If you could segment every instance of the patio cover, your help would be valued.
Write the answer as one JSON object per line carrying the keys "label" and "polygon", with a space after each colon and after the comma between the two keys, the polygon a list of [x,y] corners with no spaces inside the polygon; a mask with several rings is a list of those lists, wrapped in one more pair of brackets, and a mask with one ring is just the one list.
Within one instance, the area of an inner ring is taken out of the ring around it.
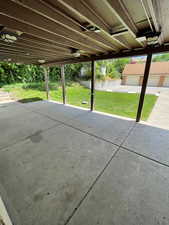
{"label": "patio cover", "polygon": [[168,20],[169,0],[160,1],[156,0],[35,0],[6,0],[0,2],[0,60],[2,60],[20,63],[49,65],[72,63],[95,60],[112,58],[139,55],[162,52],[169,50],[169,24]]}

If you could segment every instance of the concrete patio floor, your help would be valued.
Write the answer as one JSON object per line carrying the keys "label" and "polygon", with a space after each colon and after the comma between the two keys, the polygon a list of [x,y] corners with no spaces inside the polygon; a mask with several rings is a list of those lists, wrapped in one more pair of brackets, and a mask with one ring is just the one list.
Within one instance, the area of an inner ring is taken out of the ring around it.
{"label": "concrete patio floor", "polygon": [[169,225],[169,130],[159,128],[143,123],[136,124],[133,120],[125,118],[103,114],[51,102],[42,101],[28,104],[14,103],[0,104],[0,195],[3,200],[14,225],[137,225]]}

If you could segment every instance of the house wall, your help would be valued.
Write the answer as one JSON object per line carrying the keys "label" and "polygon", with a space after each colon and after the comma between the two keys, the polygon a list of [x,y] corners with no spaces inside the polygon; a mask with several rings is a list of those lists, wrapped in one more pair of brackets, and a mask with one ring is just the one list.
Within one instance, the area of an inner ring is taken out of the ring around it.
{"label": "house wall", "polygon": [[140,76],[136,75],[126,75],[128,76],[123,76],[122,81],[122,85],[137,86],[139,86],[139,82]]}
{"label": "house wall", "polygon": [[[150,75],[148,80],[148,84],[146,85],[153,87],[169,87],[169,74],[167,75],[162,75],[158,74],[160,75]],[[135,75],[128,75],[124,76],[123,74],[122,85],[137,86],[141,86],[143,81],[143,76]]]}
{"label": "house wall", "polygon": [[165,87],[169,87],[169,76],[166,76],[164,80],[163,86]]}
{"label": "house wall", "polygon": [[150,76],[149,77],[148,81],[147,86],[154,87],[158,87],[159,85],[160,79],[160,75],[155,75],[153,76],[154,75]]}
{"label": "house wall", "polygon": [[165,76],[163,75],[161,75],[159,81],[158,86],[160,87],[164,86]]}

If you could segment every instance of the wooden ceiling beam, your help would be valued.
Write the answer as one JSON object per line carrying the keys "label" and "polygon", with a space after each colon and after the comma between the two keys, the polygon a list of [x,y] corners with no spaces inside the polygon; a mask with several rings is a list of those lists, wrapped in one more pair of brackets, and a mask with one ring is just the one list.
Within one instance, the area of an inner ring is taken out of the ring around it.
{"label": "wooden ceiling beam", "polygon": [[[0,61],[3,62],[5,61],[9,63],[17,63],[26,64],[30,64],[39,65],[38,61],[39,57],[33,58],[25,58],[21,56],[17,56],[12,54],[7,54],[9,55],[0,55]],[[10,61],[7,60],[10,59]]]}
{"label": "wooden ceiling beam", "polygon": [[71,53],[71,51],[67,46],[59,45],[58,47],[58,43],[56,46],[56,42],[55,44],[51,39],[50,41],[45,39],[45,40],[41,38],[34,36],[31,35],[26,33],[24,33],[18,38],[25,41],[29,43],[31,44],[29,45],[36,44],[41,45],[43,48],[44,46],[48,48],[49,47],[54,50],[57,51],[61,51],[67,53]]}
{"label": "wooden ceiling beam", "polygon": [[26,59],[30,59],[34,58],[38,59],[36,61],[37,64],[39,59],[40,60],[42,59],[46,61],[54,60],[62,58],[63,59],[68,59],[67,57],[59,56],[58,57],[56,56],[49,57],[49,56],[38,54],[32,54],[28,56],[27,56],[22,52],[20,52],[12,50],[2,49],[0,47],[0,55],[3,56],[8,57],[6,58],[11,58],[11,56],[14,57],[19,57],[23,58],[23,62],[25,58]]}
{"label": "wooden ceiling beam", "polygon": [[56,8],[54,5],[47,1],[41,0],[37,1],[31,0],[22,0],[22,2],[15,2],[31,10],[40,15],[45,17],[50,20],[63,26],[67,29],[74,31],[77,35],[80,35],[90,42],[103,46],[103,48],[107,48],[109,50],[117,50],[116,46],[115,46],[110,42],[109,42],[100,36],[100,35],[93,32],[89,32],[85,33],[84,31],[86,28],[82,25],[73,19]]}
{"label": "wooden ceiling beam", "polygon": [[146,3],[142,0],[140,0],[140,2],[144,11],[145,14],[150,27],[151,31],[154,32],[154,27],[153,29],[152,23],[149,16],[149,12],[146,7],[145,4]]}
{"label": "wooden ceiling beam", "polygon": [[136,35],[138,31],[138,30],[133,20],[129,14],[128,10],[127,9],[122,0],[107,0],[105,1],[107,5],[111,10],[113,13],[119,20],[123,25],[124,27],[128,29],[133,36],[136,37]]}
{"label": "wooden ceiling beam", "polygon": [[15,63],[19,61],[22,61],[20,62],[24,63],[28,61],[33,61],[33,63],[38,65],[39,64],[38,60],[40,59],[44,59],[46,61],[53,60],[57,60],[62,59],[60,60],[65,60],[68,58],[59,57],[55,57],[49,58],[46,56],[42,56],[34,55],[30,57],[31,56],[26,56],[21,54],[17,54],[9,51],[7,52],[3,52],[0,48],[0,61],[1,61],[5,59],[10,59],[9,63],[10,61],[11,63],[11,61]]}
{"label": "wooden ceiling beam", "polygon": [[7,61],[6,59],[6,58],[0,56],[0,61],[2,62],[6,62],[6,61],[9,63],[18,63],[28,65],[26,64],[32,65],[30,64],[35,64],[36,62],[36,60],[24,60],[24,61],[23,63],[23,59],[19,57],[12,58],[11,61]]}
{"label": "wooden ceiling beam", "polygon": [[156,6],[154,5],[153,4],[152,0],[147,0],[148,8],[149,6],[149,11],[151,15],[152,20],[156,31],[157,32],[161,31],[160,30],[160,26],[157,20],[157,15],[156,17],[155,8],[157,11],[157,4]]}
{"label": "wooden ceiling beam", "polygon": [[[40,63],[38,61],[39,59],[43,59],[47,61],[50,59],[46,57],[41,58],[43,57],[41,57],[36,55],[31,57],[28,57],[24,55],[20,54],[19,55],[13,52],[7,51],[9,52],[3,52],[1,49],[0,51],[1,57],[5,59],[8,59],[21,58],[23,62],[26,60],[30,60],[34,59],[34,60],[36,64]],[[53,58],[54,61],[56,58]]]}
{"label": "wooden ceiling beam", "polygon": [[77,35],[74,31],[66,29],[61,25],[51,20],[50,20],[43,16],[36,13],[28,8],[26,8],[21,5],[10,0],[6,0],[4,1],[0,1],[1,14],[3,14],[15,19],[26,24],[28,24],[37,28],[40,30],[44,31],[57,36],[68,41],[70,41],[76,44],[80,45],[78,49],[80,49],[84,46],[92,49],[92,48],[96,49],[96,51],[104,52],[107,50],[111,50],[100,45],[90,41],[85,37],[81,35]]}
{"label": "wooden ceiling beam", "polygon": [[120,30],[112,33],[111,36],[116,37],[127,34],[128,33],[128,29],[122,29],[124,30]]}
{"label": "wooden ceiling beam", "polygon": [[50,66],[59,65],[68,64],[84,62],[89,62],[93,60],[103,60],[112,59],[121,58],[137,56],[147,55],[149,53],[156,54],[160,53],[169,52],[169,45],[161,45],[163,46],[155,47],[148,47],[144,49],[140,48],[142,49],[134,50],[122,51],[118,53],[111,53],[98,56],[86,57],[82,57],[74,59],[75,58],[63,60],[58,60],[44,63],[43,66]]}
{"label": "wooden ceiling beam", "polygon": [[59,54],[53,54],[55,55],[48,54],[44,52],[43,53],[41,52],[29,52],[29,54],[27,54],[28,52],[24,50],[16,48],[11,48],[4,46],[0,46],[0,51],[6,54],[10,52],[15,54],[16,55],[21,55],[29,58],[29,57],[31,58],[32,56],[36,56],[43,59],[44,58],[48,58],[49,61],[52,58],[70,58],[70,56]]}
{"label": "wooden ceiling beam", "polygon": [[0,56],[6,58],[17,58],[15,57],[21,58],[24,63],[24,59],[34,59],[36,64],[39,64],[38,60],[41,60],[42,59],[46,61],[53,60],[61,60],[59,59],[63,60],[67,60],[69,58],[61,57],[54,57],[50,58],[46,56],[42,56],[34,55],[32,57],[28,56],[30,57],[23,55],[20,54],[16,55],[15,53],[8,51],[10,52],[3,52],[1,49],[0,52]]}
{"label": "wooden ceiling beam", "polygon": [[[30,45],[30,47],[33,46],[33,47],[35,46],[39,48],[48,50],[55,53],[61,53],[66,55],[70,55],[70,56],[72,55],[71,50],[72,49],[59,47],[54,45],[54,43],[44,40],[39,38],[39,39],[35,37],[33,37],[27,34],[22,34],[19,38],[19,40],[22,40],[18,42],[19,44],[23,42],[27,44],[25,45]],[[81,52],[81,55],[86,55],[88,56],[91,55],[85,52]]]}
{"label": "wooden ceiling beam", "polygon": [[46,48],[42,48],[32,45],[26,43],[25,45],[25,42],[20,40],[18,43],[18,41],[14,43],[10,44],[12,43],[9,44],[2,41],[0,41],[0,46],[5,46],[9,48],[16,48],[24,50],[29,53],[32,52],[40,52],[44,53],[45,52],[47,54],[55,55],[59,54],[62,55],[67,55],[71,56],[71,53],[66,53],[64,52],[51,50],[47,48],[45,49]]}
{"label": "wooden ceiling beam", "polygon": [[[0,51],[1,57],[5,59],[13,59],[17,57],[22,59],[23,63],[25,60],[30,60],[34,59],[35,63],[37,64],[39,63],[38,60],[41,59],[48,61],[50,59],[46,57],[47,58],[43,57],[43,58],[39,56],[35,55],[37,56],[27,57],[26,56],[19,54],[21,55],[18,55],[12,52],[8,52],[4,53],[1,49]],[[56,58],[53,58],[54,61]]]}
{"label": "wooden ceiling beam", "polygon": [[37,54],[41,55],[39,54],[50,56],[56,56],[58,55],[63,56],[67,56],[71,57],[71,55],[67,55],[60,53],[50,53],[45,51],[39,50],[35,50],[28,48],[24,48],[20,46],[16,46],[18,45],[14,46],[6,45],[2,43],[0,43],[0,48],[12,50],[16,50],[16,51],[25,53],[25,54],[29,53],[30,55],[33,54]]}
{"label": "wooden ceiling beam", "polygon": [[[134,38],[136,38],[138,31],[137,27],[131,16],[128,11],[128,10],[125,5],[123,1],[124,0],[105,0],[106,5],[107,5],[112,12],[118,19],[123,25],[131,34]],[[144,43],[140,42],[136,40],[140,45],[144,47]]]}
{"label": "wooden ceiling beam", "polygon": [[66,54],[71,54],[71,53],[70,49],[62,49],[58,48],[55,46],[49,44],[45,44],[40,42],[33,41],[29,39],[27,39],[22,36],[23,37],[19,37],[19,41],[17,42],[16,43],[20,45],[24,44],[25,45],[29,46],[31,48],[35,48],[48,51],[53,52],[60,52]]}
{"label": "wooden ceiling beam", "polygon": [[113,44],[114,42],[118,45],[123,46],[123,48],[131,49],[128,43],[124,40],[123,41],[118,39],[117,37],[111,36],[110,32],[110,28],[109,26],[105,24],[104,20],[95,15],[96,14],[94,10],[90,7],[89,7],[87,2],[84,0],[78,1],[62,0],[58,0],[59,4],[60,3],[68,9],[70,10],[80,17],[81,17],[85,18],[86,22],[88,22],[91,24],[96,26],[101,29],[101,30],[104,34],[105,35],[110,38],[110,36]]}
{"label": "wooden ceiling beam", "polygon": [[[153,23],[154,27],[156,32],[160,32],[160,25],[158,21],[158,17],[159,11],[158,13],[158,8],[160,8],[159,5],[160,3],[155,0],[152,2],[152,0],[147,0],[147,2],[149,10]],[[162,32],[158,40],[160,45],[161,44],[164,42],[163,36],[163,32]]]}
{"label": "wooden ceiling beam", "polygon": [[75,43],[56,35],[46,32],[28,24],[26,24],[8,16],[4,15],[3,16],[0,12],[0,18],[1,24],[2,24],[7,27],[13,29],[18,30],[36,37],[49,41],[53,41],[53,43],[59,44],[60,45],[69,48],[71,47],[83,50],[83,51],[88,53],[90,54],[94,54],[98,51],[94,51],[93,49],[87,47],[83,47],[79,44]]}

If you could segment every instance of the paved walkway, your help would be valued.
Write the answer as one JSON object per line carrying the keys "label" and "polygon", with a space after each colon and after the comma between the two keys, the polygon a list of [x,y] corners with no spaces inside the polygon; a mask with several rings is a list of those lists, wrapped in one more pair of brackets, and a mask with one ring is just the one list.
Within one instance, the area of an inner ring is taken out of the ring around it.
{"label": "paved walkway", "polygon": [[[118,92],[131,93],[140,93],[141,91],[141,86],[131,86],[122,85],[118,86],[111,87],[113,88],[112,89],[108,91]],[[165,91],[169,90],[169,88],[161,87],[147,87],[146,92],[146,94],[157,94],[157,95],[164,91]]]}
{"label": "paved walkway", "polygon": [[159,127],[169,129],[169,90],[163,90],[160,94],[160,95],[157,101],[149,118],[148,121],[149,124],[158,126]]}

